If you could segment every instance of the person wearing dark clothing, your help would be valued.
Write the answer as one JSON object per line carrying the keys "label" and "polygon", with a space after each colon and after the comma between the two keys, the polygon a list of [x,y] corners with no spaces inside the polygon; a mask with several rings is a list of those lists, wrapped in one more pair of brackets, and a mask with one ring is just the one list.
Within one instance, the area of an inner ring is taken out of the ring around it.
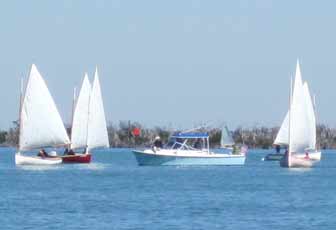
{"label": "person wearing dark clothing", "polygon": [[160,137],[158,135],[155,139],[154,143],[153,144],[154,147],[159,148],[159,149],[163,147],[163,145]]}
{"label": "person wearing dark clothing", "polygon": [[202,146],[201,139],[197,139],[193,146],[195,149],[202,149]]}
{"label": "person wearing dark clothing", "polygon": [[68,155],[75,155],[75,153],[71,148],[68,153]]}
{"label": "person wearing dark clothing", "polygon": [[75,155],[74,151],[71,149],[70,150],[67,148],[66,147],[64,154],[65,155]]}
{"label": "person wearing dark clothing", "polygon": [[47,152],[43,149],[41,149],[38,154],[37,156],[44,158],[49,156],[48,155]]}
{"label": "person wearing dark clothing", "polygon": [[280,146],[281,145],[276,145],[276,153],[278,153],[279,154],[281,149]]}

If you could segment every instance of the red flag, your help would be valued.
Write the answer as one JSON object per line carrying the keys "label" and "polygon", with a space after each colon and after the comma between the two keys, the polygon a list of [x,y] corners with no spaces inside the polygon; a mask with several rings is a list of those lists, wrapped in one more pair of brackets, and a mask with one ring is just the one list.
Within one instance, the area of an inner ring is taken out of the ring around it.
{"label": "red flag", "polygon": [[138,128],[134,128],[132,131],[132,134],[135,136],[140,136],[141,132],[142,131]]}

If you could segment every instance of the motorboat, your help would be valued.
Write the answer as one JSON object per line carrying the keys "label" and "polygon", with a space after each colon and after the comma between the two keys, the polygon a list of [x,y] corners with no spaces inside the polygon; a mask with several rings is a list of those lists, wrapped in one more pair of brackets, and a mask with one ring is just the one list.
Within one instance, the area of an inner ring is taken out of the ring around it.
{"label": "motorboat", "polygon": [[209,142],[209,137],[208,133],[202,132],[180,132],[172,135],[169,140],[167,145],[163,148],[158,148],[154,147],[143,150],[133,150],[133,152],[139,165],[143,166],[176,165],[225,165],[229,166],[232,165],[244,165],[246,158],[247,147],[243,147],[238,153],[217,153],[210,151]]}

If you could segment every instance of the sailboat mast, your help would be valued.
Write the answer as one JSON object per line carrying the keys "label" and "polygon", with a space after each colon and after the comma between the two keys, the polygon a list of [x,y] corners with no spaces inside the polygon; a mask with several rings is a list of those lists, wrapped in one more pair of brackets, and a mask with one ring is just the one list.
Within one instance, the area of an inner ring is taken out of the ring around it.
{"label": "sailboat mast", "polygon": [[[72,110],[71,125],[71,141],[72,139],[72,131],[74,120],[74,116],[76,104],[76,87],[74,87],[73,96],[73,101]],[[71,148],[71,142],[69,145],[69,148]]]}
{"label": "sailboat mast", "polygon": [[76,103],[76,88],[75,86],[73,93],[73,101],[72,116],[72,124],[73,122],[74,114]]}
{"label": "sailboat mast", "polygon": [[22,111],[23,101],[23,78],[21,78],[20,85],[20,94],[19,101],[20,99],[19,110],[19,125],[18,140],[18,148],[20,151],[20,136],[22,125],[21,119],[22,115],[21,116]]}
{"label": "sailboat mast", "polygon": [[[88,144],[89,134],[89,129],[90,115],[91,99],[93,86],[92,84],[90,91],[88,103],[88,117],[87,122],[86,126],[87,124],[86,135],[86,147],[85,152],[88,153],[89,153],[89,149],[87,148],[89,148]],[[97,67],[96,65],[96,70],[95,70],[97,73],[98,69],[97,71]]]}
{"label": "sailboat mast", "polygon": [[292,101],[293,85],[293,80],[291,76],[290,83],[290,87],[289,104],[289,124],[288,133],[289,131],[288,138],[288,167],[292,166],[291,165],[291,119],[292,105]]}
{"label": "sailboat mast", "polygon": [[[314,94],[313,97],[313,105],[315,117],[315,121],[316,131],[317,133],[317,129],[318,119],[316,109],[316,94]],[[316,149],[320,149],[320,142],[316,145],[318,146],[315,146]],[[317,140],[317,135],[316,138]]]}

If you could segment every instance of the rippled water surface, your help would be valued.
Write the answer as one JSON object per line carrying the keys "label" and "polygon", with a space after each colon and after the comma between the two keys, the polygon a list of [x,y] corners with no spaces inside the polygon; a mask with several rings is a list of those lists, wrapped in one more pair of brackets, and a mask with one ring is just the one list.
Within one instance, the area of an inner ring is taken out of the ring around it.
{"label": "rippled water surface", "polygon": [[277,162],[264,162],[260,160],[269,151],[250,151],[246,165],[241,167],[138,167],[132,153],[126,149],[114,149],[94,152],[93,164],[83,165],[65,165],[42,167],[16,167],[14,163],[14,150],[3,148],[0,152],[0,229],[154,229],[268,229],[336,229],[336,151],[323,151],[323,160],[312,169],[296,170],[280,168]]}

